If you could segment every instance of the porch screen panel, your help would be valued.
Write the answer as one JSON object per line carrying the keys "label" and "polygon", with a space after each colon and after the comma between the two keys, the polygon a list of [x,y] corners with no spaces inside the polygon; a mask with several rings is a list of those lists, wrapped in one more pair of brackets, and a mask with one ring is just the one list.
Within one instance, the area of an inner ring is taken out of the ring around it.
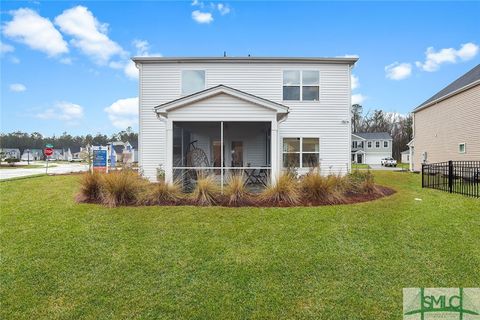
{"label": "porch screen panel", "polygon": [[219,150],[221,137],[220,130],[220,122],[173,122],[173,168],[189,167],[206,168],[211,167],[220,166],[220,152]]}

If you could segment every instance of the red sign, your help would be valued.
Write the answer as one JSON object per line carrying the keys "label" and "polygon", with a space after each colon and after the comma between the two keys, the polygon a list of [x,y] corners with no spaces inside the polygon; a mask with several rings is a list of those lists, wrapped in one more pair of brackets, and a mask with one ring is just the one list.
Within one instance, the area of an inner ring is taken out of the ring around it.
{"label": "red sign", "polygon": [[44,154],[47,156],[49,156],[53,155],[54,151],[52,148],[45,148],[44,150]]}

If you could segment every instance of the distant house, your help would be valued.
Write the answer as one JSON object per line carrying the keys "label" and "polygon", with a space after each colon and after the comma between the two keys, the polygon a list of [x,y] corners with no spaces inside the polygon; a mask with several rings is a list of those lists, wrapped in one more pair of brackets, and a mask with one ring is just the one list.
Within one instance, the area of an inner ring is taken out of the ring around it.
{"label": "distant house", "polygon": [[111,142],[110,144],[113,148],[110,153],[110,157],[111,157],[115,158],[114,162],[128,163],[132,163],[137,161],[135,155],[135,149],[132,144],[128,143],[130,142],[114,141],[116,142]]}
{"label": "distant house", "polygon": [[70,151],[72,155],[72,160],[75,159],[82,159],[81,153],[82,147],[72,147],[71,146]]}
{"label": "distant house", "polygon": [[376,133],[352,133],[352,140],[351,161],[355,163],[374,164],[381,164],[381,159],[389,157],[392,157],[392,138],[388,132],[380,132]]}
{"label": "distant house", "polygon": [[404,163],[410,163],[410,150],[406,150],[402,152],[401,153],[401,162]]}
{"label": "distant house", "polygon": [[42,149],[25,149],[22,154],[21,159],[23,161],[36,161],[43,160],[44,158],[44,154]]}
{"label": "distant house", "polygon": [[420,172],[422,163],[433,163],[454,160],[480,160],[480,64],[475,67],[424,102],[413,110],[414,120],[414,139],[409,143],[411,163],[410,170]]}
{"label": "distant house", "polygon": [[21,159],[21,153],[19,149],[17,148],[0,148],[0,152],[5,154],[5,158]]}

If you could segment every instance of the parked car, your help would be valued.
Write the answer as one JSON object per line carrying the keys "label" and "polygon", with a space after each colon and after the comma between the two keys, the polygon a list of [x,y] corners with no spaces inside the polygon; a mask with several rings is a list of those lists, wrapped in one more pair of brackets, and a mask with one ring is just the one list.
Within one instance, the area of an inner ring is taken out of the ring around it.
{"label": "parked car", "polygon": [[386,158],[381,159],[381,165],[387,167],[396,167],[397,165],[397,161],[394,159],[390,157]]}

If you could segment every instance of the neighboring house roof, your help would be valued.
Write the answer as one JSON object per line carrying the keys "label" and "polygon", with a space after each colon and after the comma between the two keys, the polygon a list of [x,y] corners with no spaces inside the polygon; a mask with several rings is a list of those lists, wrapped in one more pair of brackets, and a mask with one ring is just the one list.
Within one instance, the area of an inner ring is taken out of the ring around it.
{"label": "neighboring house roof", "polygon": [[401,154],[409,154],[410,152],[410,150],[404,150],[406,151],[402,151]]}
{"label": "neighboring house roof", "polygon": [[375,132],[371,133],[354,133],[354,135],[367,140],[392,140],[392,138],[390,134],[386,132]]}
{"label": "neighboring house roof", "polygon": [[230,62],[247,63],[320,63],[343,64],[354,65],[358,60],[358,58],[348,58],[344,57],[340,58],[318,57],[133,57],[132,60],[137,63],[226,63]]}
{"label": "neighboring house roof", "polygon": [[413,110],[415,112],[427,107],[438,102],[461,92],[479,84],[480,84],[480,63],[478,65],[454,81],[444,88],[427,100]]}
{"label": "neighboring house roof", "polygon": [[113,148],[117,154],[122,154],[124,149],[124,145],[123,144],[121,145],[113,145]]}
{"label": "neighboring house roof", "polygon": [[354,136],[359,139],[363,140],[367,140],[366,139],[361,137],[354,133],[352,133],[352,136]]}
{"label": "neighboring house roof", "polygon": [[288,107],[284,105],[245,92],[240,90],[223,85],[219,85],[180,98],[157,106],[154,108],[157,113],[166,117],[168,112],[175,109],[221,94],[225,94],[246,101],[250,102],[275,111],[279,113],[288,113]]}
{"label": "neighboring house roof", "polygon": [[78,146],[74,147],[71,147],[70,150],[72,154],[75,153],[81,152],[80,151],[81,148]]}

